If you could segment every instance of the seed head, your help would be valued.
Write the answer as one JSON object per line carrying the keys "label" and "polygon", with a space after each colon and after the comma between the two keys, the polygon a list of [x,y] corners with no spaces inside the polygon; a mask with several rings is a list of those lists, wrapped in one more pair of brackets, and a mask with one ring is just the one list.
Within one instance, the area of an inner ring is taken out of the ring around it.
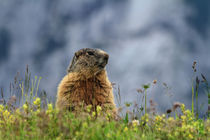
{"label": "seed head", "polygon": [[177,110],[176,109],[181,107],[182,103],[178,102],[175,102],[173,105],[173,110]]}
{"label": "seed head", "polygon": [[192,67],[195,73],[197,70],[196,69],[196,65],[197,63],[198,62],[194,61]]}
{"label": "seed head", "polygon": [[156,84],[157,82],[157,80],[153,80],[153,84]]}
{"label": "seed head", "polygon": [[167,109],[166,113],[169,114],[173,111],[171,109]]}
{"label": "seed head", "polygon": [[204,75],[202,74],[201,73],[202,80],[203,78],[202,82],[207,82],[207,81]]}
{"label": "seed head", "polygon": [[200,81],[198,78],[198,76],[196,76],[196,84],[199,85]]}

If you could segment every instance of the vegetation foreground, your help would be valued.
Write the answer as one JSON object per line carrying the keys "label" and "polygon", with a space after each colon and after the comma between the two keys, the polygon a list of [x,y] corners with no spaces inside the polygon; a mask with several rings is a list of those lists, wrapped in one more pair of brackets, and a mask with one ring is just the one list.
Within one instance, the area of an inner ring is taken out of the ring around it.
{"label": "vegetation foreground", "polygon": [[210,139],[210,120],[195,119],[192,114],[190,110],[185,110],[184,103],[181,106],[182,115],[176,118],[168,117],[164,114],[162,115],[150,116],[147,114],[143,116],[139,119],[128,121],[128,115],[121,119],[117,120],[113,119],[110,114],[105,114],[101,112],[101,108],[98,106],[95,112],[91,112],[91,106],[88,106],[84,111],[84,113],[74,114],[70,112],[60,112],[53,108],[52,104],[48,104],[47,110],[42,110],[40,107],[40,98],[36,98],[32,105],[23,104],[23,107],[17,109],[12,111],[8,109],[2,105],[0,105],[0,138],[3,139],[85,139],[83,140],[92,139],[116,139],[120,140],[125,139],[182,139]]}
{"label": "vegetation foreground", "polygon": [[[110,113],[102,111],[101,106],[94,107],[90,105],[77,112],[72,113],[71,111],[62,112],[56,109],[53,104],[49,103],[45,92],[39,92],[39,85],[41,78],[31,78],[31,75],[28,71],[28,67],[27,67],[24,80],[16,76],[14,83],[10,85],[10,97],[8,101],[5,100],[3,89],[1,89],[0,110],[0,139],[28,139],[32,140],[49,139],[64,140],[62,139],[101,140],[105,139],[107,140],[111,139],[116,140],[154,139],[169,140],[186,140],[190,139],[201,140],[210,140],[210,110],[208,110],[207,115],[199,119],[198,98],[198,94],[199,80],[196,76],[196,88],[194,89],[194,78],[192,81],[192,109],[190,110],[186,109],[184,104],[178,102],[174,104],[172,108],[167,110],[165,114],[158,115],[156,111],[154,102],[150,100],[150,105],[148,110],[147,103],[147,90],[151,84],[143,85],[143,89],[137,89],[138,93],[142,93],[142,101],[140,107],[137,103],[133,104],[133,108],[128,109],[132,103],[125,103],[125,107],[121,107],[121,102],[120,89],[116,99],[118,103],[120,116],[114,118]],[[206,78],[202,74],[203,82],[206,86],[207,97],[209,98],[208,105],[210,105],[210,90]],[[196,72],[195,65],[195,61],[193,65],[194,72]],[[195,105],[195,114],[194,111],[194,99],[196,100]],[[156,84],[157,80],[154,80],[152,84]],[[195,90],[195,99],[194,96],[194,92]]]}

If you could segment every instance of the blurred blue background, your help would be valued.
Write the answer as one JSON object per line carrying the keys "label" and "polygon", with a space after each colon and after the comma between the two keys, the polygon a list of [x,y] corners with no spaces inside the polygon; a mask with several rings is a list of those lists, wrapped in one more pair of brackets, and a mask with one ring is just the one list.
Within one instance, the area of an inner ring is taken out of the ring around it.
{"label": "blurred blue background", "polygon": [[[164,110],[170,107],[174,101],[184,102],[190,108],[191,100],[191,88],[193,73],[192,64],[195,59],[198,63],[198,74],[203,73],[209,81],[210,79],[210,0],[147,0],[0,0],[0,86],[6,94],[9,92],[9,85],[13,80],[17,72],[24,72],[26,65],[28,65],[33,75],[42,76],[43,78],[40,84],[40,88],[46,90],[49,97],[55,98],[56,94],[56,89],[59,82],[66,73],[66,69],[75,51],[82,48],[99,48],[106,51],[111,55],[107,69],[110,80],[120,86],[123,101],[136,101],[138,94],[135,89],[141,88],[142,84],[151,83],[155,78],[159,83],[149,89],[148,98],[154,100],[158,105],[159,110]],[[199,104],[205,104],[204,111],[207,109],[207,97],[204,90],[199,90]],[[162,82],[167,83],[169,89],[163,88]],[[169,98],[168,94],[173,95]]]}

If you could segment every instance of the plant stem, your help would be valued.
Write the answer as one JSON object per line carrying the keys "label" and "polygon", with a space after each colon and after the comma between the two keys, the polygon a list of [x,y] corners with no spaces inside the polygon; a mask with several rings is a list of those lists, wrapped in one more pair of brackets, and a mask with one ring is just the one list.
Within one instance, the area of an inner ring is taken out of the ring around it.
{"label": "plant stem", "polygon": [[208,93],[208,112],[207,113],[209,118],[210,116],[210,93]]}
{"label": "plant stem", "polygon": [[192,83],[192,113],[194,117],[194,92],[193,81]]}
{"label": "plant stem", "polygon": [[198,84],[196,84],[196,119],[198,119]]}
{"label": "plant stem", "polygon": [[145,116],[147,113],[147,90],[145,88]]}

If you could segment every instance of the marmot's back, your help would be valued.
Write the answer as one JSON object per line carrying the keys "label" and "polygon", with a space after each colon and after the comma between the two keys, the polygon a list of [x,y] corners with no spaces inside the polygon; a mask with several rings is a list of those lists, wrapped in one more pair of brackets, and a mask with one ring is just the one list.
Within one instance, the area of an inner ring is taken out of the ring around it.
{"label": "marmot's back", "polygon": [[111,83],[109,82],[105,68],[109,58],[108,54],[101,50],[97,49],[93,49],[85,48],[87,49],[82,49],[76,52],[70,65],[68,69],[68,73],[59,84],[57,95],[57,101],[56,106],[60,109],[71,109],[73,110],[82,105],[90,105],[90,104],[94,106],[100,105],[103,109],[108,108],[113,111],[115,112],[116,108],[114,103],[114,99],[112,89]]}

